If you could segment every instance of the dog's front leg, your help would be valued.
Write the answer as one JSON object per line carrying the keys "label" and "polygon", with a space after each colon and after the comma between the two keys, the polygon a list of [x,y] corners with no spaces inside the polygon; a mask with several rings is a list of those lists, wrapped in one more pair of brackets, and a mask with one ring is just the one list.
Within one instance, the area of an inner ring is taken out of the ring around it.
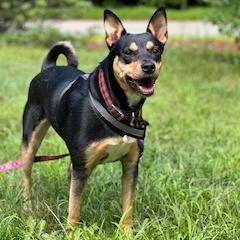
{"label": "dog's front leg", "polygon": [[131,229],[132,225],[132,218],[134,194],[136,186],[138,174],[138,169],[139,155],[139,149],[137,144],[134,144],[126,158],[125,158],[121,161],[122,163],[122,171],[123,169],[122,178],[122,202],[123,220],[122,225],[123,229],[127,231],[127,230]]}
{"label": "dog's front leg", "polygon": [[80,209],[83,192],[84,186],[87,180],[88,175],[84,174],[82,174],[72,168],[71,170],[70,189],[69,198],[68,217],[67,219],[69,228],[72,229],[78,225],[80,220]]}

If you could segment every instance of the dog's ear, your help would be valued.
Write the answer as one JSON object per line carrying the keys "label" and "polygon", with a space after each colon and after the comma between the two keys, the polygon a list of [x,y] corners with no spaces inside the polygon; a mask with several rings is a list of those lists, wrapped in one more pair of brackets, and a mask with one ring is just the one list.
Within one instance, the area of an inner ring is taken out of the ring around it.
{"label": "dog's ear", "polygon": [[167,23],[167,18],[165,9],[162,7],[160,7],[153,15],[151,18],[147,27],[147,32],[149,32],[153,34],[158,40],[160,42],[163,44],[165,44],[168,38]]}
{"label": "dog's ear", "polygon": [[104,13],[104,24],[106,35],[106,42],[109,48],[111,48],[116,41],[123,35],[127,32],[126,31],[123,26],[120,20],[114,13],[109,10],[105,10]]}

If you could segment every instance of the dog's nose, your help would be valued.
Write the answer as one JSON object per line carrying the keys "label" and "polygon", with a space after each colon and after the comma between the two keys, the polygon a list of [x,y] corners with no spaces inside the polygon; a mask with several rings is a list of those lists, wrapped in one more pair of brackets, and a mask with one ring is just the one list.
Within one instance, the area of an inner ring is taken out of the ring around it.
{"label": "dog's nose", "polygon": [[148,74],[152,74],[155,70],[155,64],[151,63],[145,63],[141,65],[143,72]]}

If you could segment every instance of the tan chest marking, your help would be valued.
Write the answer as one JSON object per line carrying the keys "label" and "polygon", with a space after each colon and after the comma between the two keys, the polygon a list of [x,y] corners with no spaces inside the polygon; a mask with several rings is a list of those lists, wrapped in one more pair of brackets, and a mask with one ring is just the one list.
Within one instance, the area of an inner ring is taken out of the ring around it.
{"label": "tan chest marking", "polygon": [[86,151],[86,168],[90,170],[91,169],[93,169],[96,165],[101,163],[112,162],[120,159],[127,155],[130,151],[137,143],[136,139],[129,137],[110,137],[97,142],[94,142],[90,144]]}

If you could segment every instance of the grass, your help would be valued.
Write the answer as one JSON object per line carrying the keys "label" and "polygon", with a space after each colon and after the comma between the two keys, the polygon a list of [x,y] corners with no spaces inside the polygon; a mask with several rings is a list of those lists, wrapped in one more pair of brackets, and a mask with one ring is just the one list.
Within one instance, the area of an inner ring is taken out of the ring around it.
{"label": "grass", "polygon": [[[44,11],[36,10],[33,15],[33,18],[52,19],[103,19],[103,9],[109,8],[113,11],[122,19],[132,19],[134,20],[149,19],[150,17],[156,9],[155,7],[145,6],[128,7],[124,6],[120,7],[116,7],[108,6],[104,7],[90,6],[92,7],[78,8],[74,7],[62,8],[52,8],[44,9]],[[190,8],[180,10],[172,9],[167,9],[168,17],[169,20],[205,20],[216,10],[212,7],[188,7]]]}
{"label": "grass", "polygon": [[[135,204],[134,233],[133,239],[149,240],[186,239],[239,239],[240,233],[240,190],[240,104],[239,97],[240,87],[239,54],[220,52],[189,45],[180,46],[168,45],[164,57],[164,65],[159,80],[155,96],[149,99],[144,109],[145,118],[151,123],[148,132],[145,152],[140,164],[140,174]],[[35,208],[31,214],[22,212],[21,193],[21,170],[12,171],[0,175],[0,240],[25,239],[67,239],[65,227],[68,201],[67,170],[68,160],[59,160],[58,162],[35,164],[33,172],[33,200]],[[0,55],[1,62],[0,67],[1,84],[0,93],[0,161],[4,162],[18,157],[21,134],[21,116],[31,78],[39,71],[42,60],[46,53],[47,49],[16,47],[1,48]],[[94,172],[86,189],[83,203],[81,228],[77,230],[75,239],[127,239],[118,228],[120,217],[120,178],[121,174],[119,162],[100,166]],[[91,71],[107,50],[92,51],[81,48],[79,55],[81,68],[87,71]],[[40,153],[62,153],[66,151],[66,147],[53,131],[50,131],[40,150]]]}

